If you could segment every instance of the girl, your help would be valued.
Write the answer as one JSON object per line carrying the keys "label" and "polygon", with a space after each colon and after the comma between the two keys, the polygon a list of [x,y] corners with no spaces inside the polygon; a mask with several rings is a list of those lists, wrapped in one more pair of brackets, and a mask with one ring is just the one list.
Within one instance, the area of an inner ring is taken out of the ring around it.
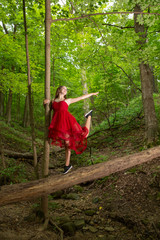
{"label": "girl", "polygon": [[[85,116],[87,119],[86,118],[86,123],[84,127],[81,127],[76,120],[73,115],[71,115],[68,111],[68,106],[71,104],[90,97],[93,95],[98,95],[99,92],[87,94],[80,97],[66,99],[67,92],[67,88],[64,86],[59,86],[56,92],[55,98],[52,102],[52,107],[54,111],[54,112],[51,123],[49,127],[49,133],[48,137],[53,141],[50,143],[65,148],[65,161],[64,174],[65,174],[73,167],[70,165],[71,149],[75,151],[77,153],[75,154],[80,154],[86,149],[87,145],[87,137],[89,134],[91,119],[92,114],[92,110],[88,112]],[[45,98],[44,103],[45,105],[51,101]]]}

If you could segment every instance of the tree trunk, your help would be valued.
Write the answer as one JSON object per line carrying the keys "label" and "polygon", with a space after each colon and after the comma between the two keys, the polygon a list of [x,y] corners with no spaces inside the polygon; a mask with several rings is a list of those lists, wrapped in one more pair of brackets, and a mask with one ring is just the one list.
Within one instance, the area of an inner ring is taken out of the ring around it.
{"label": "tree trunk", "polygon": [[158,93],[158,82],[156,77],[155,79],[154,70],[153,72],[153,67],[151,67],[151,71],[153,76],[153,91],[154,93]]}
{"label": "tree trunk", "polygon": [[[50,0],[45,0],[45,99],[50,99],[50,35],[51,21],[51,17]],[[50,149],[48,135],[48,129],[50,122],[50,109],[49,104],[46,104],[45,107],[45,122],[44,141],[44,152],[43,165],[42,174],[45,179],[48,175],[49,171],[49,155]],[[41,204],[42,210],[44,214],[45,220],[48,219],[48,196],[46,195],[42,195],[44,196],[41,201]]]}
{"label": "tree trunk", "polygon": [[22,123],[23,127],[28,127],[30,125],[29,112],[29,98],[27,93],[25,100],[24,114],[23,119],[23,125]]}
{"label": "tree trunk", "polygon": [[[2,136],[0,134],[0,154],[2,162],[2,170],[5,170],[6,169],[6,165],[4,157],[4,149],[2,140]],[[3,181],[5,185],[6,183],[6,175],[4,175],[4,181]]]}
{"label": "tree trunk", "polygon": [[[11,121],[11,115],[12,101],[12,91],[13,90],[9,89],[8,104],[7,102],[6,111],[6,121],[8,125]],[[2,22],[3,28],[6,34],[9,34],[8,30],[5,24]],[[15,40],[15,35],[16,29],[14,24],[14,31],[15,29],[14,33],[13,31],[14,37]],[[14,66],[12,66],[12,71],[14,71]],[[2,68],[3,70],[3,65]]]}
{"label": "tree trunk", "polygon": [[[81,71],[81,75],[83,90],[83,94],[88,94],[88,88],[87,83],[86,70],[84,65],[82,63]],[[82,100],[84,101],[83,110],[84,108],[84,113],[87,113],[89,110],[89,102],[90,100],[88,99]],[[82,40],[83,42],[81,44],[82,51],[84,50],[85,44],[83,40]],[[81,33],[83,36],[84,39],[84,32],[81,32]]]}
{"label": "tree trunk", "polygon": [[127,156],[121,157],[116,159],[101,163],[85,167],[80,168],[65,175],[52,175],[47,178],[45,178],[26,183],[17,184],[6,186],[1,187],[0,194],[0,206],[12,203],[29,200],[43,196],[47,194],[54,193],[54,192],[68,188],[76,184],[79,184],[84,182],[91,181],[107,176],[120,171],[126,170],[135,166],[140,165],[147,162],[160,157],[160,148],[159,146],[144,151]]}
{"label": "tree trunk", "polygon": [[32,99],[31,83],[30,70],[29,53],[28,47],[28,43],[27,26],[26,20],[25,5],[25,0],[23,0],[23,11],[24,21],[25,37],[26,54],[27,66],[28,85],[28,90],[29,102],[30,118],[31,128],[32,140],[32,144],[34,159],[34,165],[35,173],[38,179],[38,172],[37,155],[36,146],[35,137],[34,120],[33,108]]}
{"label": "tree trunk", "polygon": [[8,104],[7,102],[6,110],[7,112],[6,113],[7,117],[6,115],[6,121],[8,125],[11,121],[11,115],[12,101],[12,91],[13,90],[9,89]]}
{"label": "tree trunk", "polygon": [[154,141],[156,139],[158,130],[157,121],[155,112],[155,108],[154,104],[153,95],[152,74],[149,65],[142,62],[140,65],[141,80],[142,94],[143,105],[145,121],[146,134],[147,142],[150,143]]}
{"label": "tree trunk", "polygon": [[[0,90],[0,116],[4,116],[4,102],[5,98],[4,97],[4,92],[3,94],[2,90]],[[3,86],[1,82],[0,84],[0,88],[4,89],[3,88]],[[4,66],[1,67],[1,68],[3,72]]]}
{"label": "tree trunk", "polygon": [[[145,121],[145,127],[146,137],[147,143],[151,143],[156,140],[158,133],[158,127],[156,115],[155,110],[153,95],[153,74],[149,65],[149,64],[144,63],[142,59],[140,59],[140,74],[141,78],[142,96],[143,106]],[[140,14],[135,13],[134,16],[135,32],[139,34],[139,39],[137,42],[139,45],[139,51],[143,51],[143,47],[145,46],[147,33],[146,34],[144,24],[140,24],[137,20],[137,18]],[[134,11],[137,12],[141,13],[142,11],[139,5],[136,5]]]}
{"label": "tree trunk", "polygon": [[20,94],[17,94],[17,120],[19,123],[20,119],[20,111],[21,113],[20,108],[20,100],[21,102]]}
{"label": "tree trunk", "polygon": [[53,87],[55,87],[55,62],[54,53],[53,56]]}
{"label": "tree trunk", "polygon": [[[83,94],[88,94],[87,79],[86,75],[86,71],[84,67],[82,67],[81,72],[82,82],[83,90]],[[84,99],[84,104],[83,109],[84,107],[84,111],[86,114],[89,110],[89,99]]]}
{"label": "tree trunk", "polygon": [[3,92],[0,91],[0,116],[4,116],[4,96]]}

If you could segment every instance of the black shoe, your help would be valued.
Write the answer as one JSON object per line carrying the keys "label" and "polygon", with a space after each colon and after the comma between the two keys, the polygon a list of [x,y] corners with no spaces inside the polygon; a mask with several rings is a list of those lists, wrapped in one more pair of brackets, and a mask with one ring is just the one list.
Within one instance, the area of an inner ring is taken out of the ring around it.
{"label": "black shoe", "polygon": [[63,174],[66,174],[71,170],[72,166],[73,165],[68,165],[70,166],[66,166],[65,165]]}
{"label": "black shoe", "polygon": [[90,110],[89,112],[85,114],[85,117],[88,118],[88,116],[92,116],[92,114],[93,110]]}

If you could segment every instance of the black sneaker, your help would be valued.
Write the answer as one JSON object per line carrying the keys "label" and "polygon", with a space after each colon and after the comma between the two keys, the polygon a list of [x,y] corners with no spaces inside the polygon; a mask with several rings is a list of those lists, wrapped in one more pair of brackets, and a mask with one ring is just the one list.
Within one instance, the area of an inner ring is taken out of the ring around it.
{"label": "black sneaker", "polygon": [[90,110],[89,112],[85,114],[85,117],[88,118],[88,116],[92,116],[92,114],[93,110]]}
{"label": "black sneaker", "polygon": [[66,166],[65,165],[63,174],[66,174],[71,170],[72,166],[73,165],[68,165],[70,166]]}

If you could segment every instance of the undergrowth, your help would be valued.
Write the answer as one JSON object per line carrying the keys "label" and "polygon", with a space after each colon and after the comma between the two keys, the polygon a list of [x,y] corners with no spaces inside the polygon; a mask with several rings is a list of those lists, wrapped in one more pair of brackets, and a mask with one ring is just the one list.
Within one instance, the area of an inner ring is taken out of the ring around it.
{"label": "undergrowth", "polygon": [[6,167],[5,170],[2,166],[2,163],[0,159],[1,164],[0,171],[0,185],[7,184],[12,184],[16,183],[25,182],[27,181],[27,175],[24,163],[20,163],[16,161],[17,160],[10,158],[12,159],[7,159],[6,163]]}

